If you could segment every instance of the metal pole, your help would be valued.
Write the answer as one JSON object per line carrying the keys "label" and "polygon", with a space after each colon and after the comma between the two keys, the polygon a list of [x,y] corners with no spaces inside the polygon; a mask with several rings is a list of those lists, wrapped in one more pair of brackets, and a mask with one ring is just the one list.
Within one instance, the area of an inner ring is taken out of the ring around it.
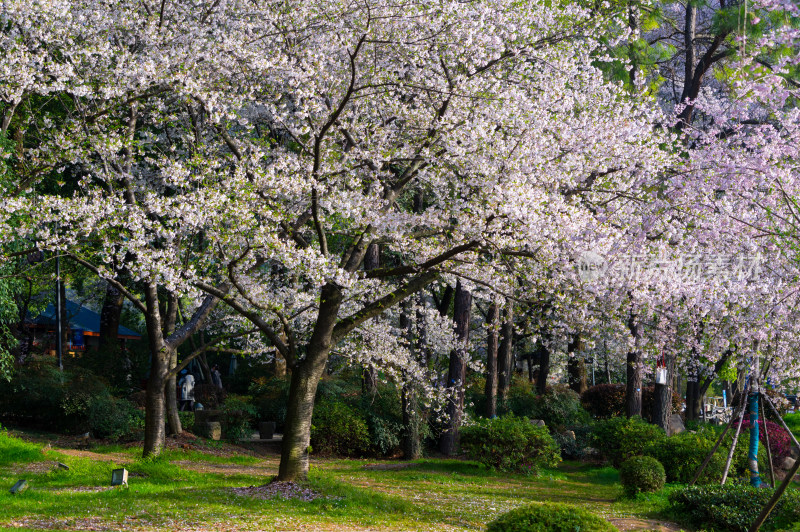
{"label": "metal pole", "polygon": [[63,342],[62,327],[63,329],[62,318],[62,308],[63,304],[61,296],[61,279],[60,260],[59,255],[56,255],[55,261],[56,273],[56,330],[57,340],[56,338],[58,368],[63,371]]}

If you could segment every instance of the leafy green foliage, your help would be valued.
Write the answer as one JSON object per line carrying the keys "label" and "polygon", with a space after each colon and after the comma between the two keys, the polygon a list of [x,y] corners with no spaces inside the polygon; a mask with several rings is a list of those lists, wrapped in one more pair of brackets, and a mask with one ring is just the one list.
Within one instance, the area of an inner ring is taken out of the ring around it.
{"label": "leafy green foliage", "polygon": [[515,385],[510,391],[507,406],[509,411],[517,416],[544,420],[547,426],[552,430],[560,431],[566,426],[586,421],[590,418],[581,405],[578,394],[564,386],[549,387],[543,395],[536,395],[528,383]]}
{"label": "leafy green foliage", "polygon": [[627,495],[633,496],[641,492],[653,492],[661,490],[664,486],[666,479],[665,471],[663,466],[657,459],[647,456],[635,456],[626,460],[620,467],[620,480]]}
{"label": "leafy green foliage", "polygon": [[311,445],[315,453],[326,454],[334,454],[342,456],[361,456],[368,453],[370,446],[370,436],[366,421],[359,413],[345,403],[337,401],[331,401],[316,405],[313,416],[311,434]]}
{"label": "leafy green foliage", "polygon": [[547,502],[533,504],[515,509],[502,515],[487,525],[487,532],[599,532],[614,531],[618,529],[601,518],[584,509],[568,504]]}
{"label": "leafy green foliage", "polygon": [[660,427],[646,423],[639,417],[628,418],[620,417],[616,417],[598,422],[595,428],[593,436],[593,444],[616,468],[629,458],[645,454],[645,448],[667,438],[666,434]]}
{"label": "leafy green foliage", "polygon": [[510,415],[499,418],[478,420],[475,424],[462,427],[460,438],[461,449],[470,457],[494,469],[505,471],[536,472],[543,467],[554,467],[560,460],[560,452],[558,444],[554,441],[545,427],[533,425],[527,418]]}
{"label": "leafy green foliage", "polygon": [[[718,530],[739,531],[746,531],[773,494],[771,489],[757,488],[745,485],[728,484],[723,486],[692,486],[669,494],[669,500],[674,509],[685,516],[693,525],[704,525]],[[800,492],[789,489],[778,502],[762,530],[796,529],[792,526],[800,514]]]}
{"label": "leafy green foliage", "polygon": [[252,433],[252,427],[253,421],[257,414],[257,410],[250,402],[250,398],[246,396],[229,395],[221,408],[223,422],[222,423],[223,436],[230,441],[236,441],[250,437]]}
{"label": "leafy green foliage", "polygon": [[130,401],[113,397],[106,393],[91,398],[87,406],[88,421],[90,430],[96,438],[105,438],[117,440],[130,435],[137,429],[143,429],[143,416]]}
{"label": "leafy green foliage", "polygon": [[[685,432],[654,441],[645,448],[644,453],[657,459],[663,464],[667,464],[666,472],[668,481],[686,483],[690,482],[713,447],[718,437],[720,428],[703,425],[695,432]],[[697,481],[702,484],[719,482],[722,476],[728,452],[732,443],[731,430],[724,440]],[[746,474],[749,434],[743,431],[739,438],[732,461],[731,477]],[[766,452],[763,445],[759,447],[759,460],[761,471],[766,463]]]}

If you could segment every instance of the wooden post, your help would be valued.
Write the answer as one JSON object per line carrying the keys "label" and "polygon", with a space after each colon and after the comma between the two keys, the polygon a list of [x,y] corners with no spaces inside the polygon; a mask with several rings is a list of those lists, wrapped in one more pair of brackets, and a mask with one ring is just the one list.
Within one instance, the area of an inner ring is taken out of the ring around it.
{"label": "wooden post", "polygon": [[724,485],[727,479],[728,474],[733,456],[741,429],[743,423],[744,415],[747,406],[747,402],[745,401],[742,408],[738,425],[737,430],[732,443],[728,456],[722,478],[721,485]]}

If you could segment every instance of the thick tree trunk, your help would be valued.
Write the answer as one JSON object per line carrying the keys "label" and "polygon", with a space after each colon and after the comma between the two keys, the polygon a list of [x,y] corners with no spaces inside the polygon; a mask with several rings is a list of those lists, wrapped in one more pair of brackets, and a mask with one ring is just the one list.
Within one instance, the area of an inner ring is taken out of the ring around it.
{"label": "thick tree trunk", "polygon": [[672,411],[672,386],[675,363],[675,356],[665,355],[667,374],[666,384],[655,384],[654,393],[654,398],[652,414],[652,423],[661,427],[669,436],[669,422]]}
{"label": "thick tree trunk", "polygon": [[504,311],[503,323],[501,331],[501,338],[498,353],[498,396],[501,401],[506,400],[510,388],[514,370],[513,349],[513,324],[514,320],[513,309],[513,302],[507,301]]}
{"label": "thick tree trunk", "polygon": [[627,355],[627,362],[626,367],[627,371],[626,388],[626,417],[642,416],[642,374],[643,370],[642,363],[642,350],[641,346],[642,338],[642,326],[636,321],[636,317],[632,315],[629,320],[629,328],[634,338],[634,347]]}
{"label": "thick tree trunk", "polygon": [[110,283],[107,283],[104,301],[100,315],[99,346],[101,350],[105,350],[115,352],[118,345],[118,334],[121,318],[121,314],[124,297],[121,291],[120,291]]}
{"label": "thick tree trunk", "polygon": [[333,284],[324,285],[321,291],[320,306],[315,326],[306,351],[306,357],[292,369],[286,417],[286,425],[284,431],[278,480],[283,481],[292,481],[306,478],[308,474],[309,460],[310,433],[315,396],[318,384],[324,373],[332,343],[333,332],[342,300],[341,290]]}
{"label": "thick tree trunk", "polygon": [[494,418],[497,414],[498,368],[498,349],[499,333],[498,328],[500,315],[499,312],[499,305],[493,302],[488,309],[487,322],[487,370],[485,391],[486,405],[485,415],[489,418]]}
{"label": "thick tree trunk", "polygon": [[700,403],[699,384],[697,374],[695,373],[687,377],[686,392],[686,403],[685,416],[686,420],[698,421],[700,417]]}
{"label": "thick tree trunk", "polygon": [[147,383],[145,413],[145,435],[143,453],[143,457],[159,455],[163,449],[165,441],[165,412],[164,389],[166,381],[167,367],[166,355],[152,354],[151,359],[151,372]]}
{"label": "thick tree trunk", "polygon": [[568,380],[569,388],[581,395],[588,388],[585,361],[578,353],[582,348],[582,340],[580,335],[574,335],[568,345]]}
{"label": "thick tree trunk", "polygon": [[468,342],[472,300],[472,294],[463,288],[459,281],[455,290],[454,318],[458,347],[451,352],[447,383],[451,387],[455,387],[454,393],[447,405],[446,412],[447,421],[440,439],[440,452],[446,456],[452,455],[455,451],[458,441],[458,431],[463,414],[464,396],[464,387],[466,372],[467,342]]}
{"label": "thick tree trunk", "polygon": [[328,354],[328,350],[317,350],[292,371],[286,417],[286,426],[284,431],[278,480],[285,481],[301,480],[307,478],[309,467],[310,432],[313,414],[314,402],[318,384],[324,372]]}

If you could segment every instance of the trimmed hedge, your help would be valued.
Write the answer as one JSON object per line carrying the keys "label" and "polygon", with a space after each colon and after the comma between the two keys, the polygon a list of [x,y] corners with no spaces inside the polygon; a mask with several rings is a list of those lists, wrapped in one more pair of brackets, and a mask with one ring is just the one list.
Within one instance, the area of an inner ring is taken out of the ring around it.
{"label": "trimmed hedge", "polygon": [[649,447],[659,443],[667,438],[665,432],[658,426],[649,424],[638,417],[628,418],[617,417],[598,422],[595,427],[592,439],[595,448],[617,468],[629,458],[646,454],[645,450]]}
{"label": "trimmed hedge", "polygon": [[[647,446],[642,453],[655,458],[666,465],[667,482],[689,483],[712,448],[722,428],[705,425],[695,432],[685,432],[654,441]],[[728,452],[734,435],[730,431],[698,480],[698,484],[718,483],[721,479]],[[742,430],[734,453],[730,475],[732,478],[748,474],[747,458],[749,443],[749,432]],[[759,445],[759,466],[763,476],[768,466],[764,445]]]}
{"label": "trimmed hedge", "polygon": [[487,532],[614,532],[618,529],[595,514],[576,506],[560,503],[537,503],[515,509],[502,515],[487,525]]}
{"label": "trimmed hedge", "polygon": [[664,486],[666,478],[664,467],[659,461],[654,458],[647,456],[635,456],[625,461],[620,468],[620,480],[627,495],[633,496],[641,492],[653,492],[660,491]]}
{"label": "trimmed hedge", "polygon": [[[743,485],[734,485],[730,483],[724,486],[692,486],[669,494],[669,501],[676,513],[686,516],[687,521],[694,526],[704,526],[720,530],[735,531],[746,531],[772,496],[774,490]],[[789,489],[779,501],[761,530],[798,530],[800,519],[800,492]]]}
{"label": "trimmed hedge", "polygon": [[478,420],[475,424],[462,427],[460,438],[461,449],[470,457],[494,469],[505,471],[535,472],[542,467],[553,467],[561,460],[559,447],[545,427],[533,425],[528,419],[510,415],[500,418]]}

